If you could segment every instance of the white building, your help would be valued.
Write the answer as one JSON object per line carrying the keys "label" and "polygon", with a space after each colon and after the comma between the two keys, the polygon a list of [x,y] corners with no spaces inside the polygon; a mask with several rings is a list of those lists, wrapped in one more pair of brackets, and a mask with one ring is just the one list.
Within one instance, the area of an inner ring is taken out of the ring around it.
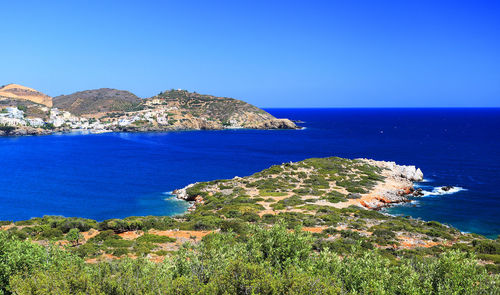
{"label": "white building", "polygon": [[22,119],[24,118],[24,111],[20,110],[16,107],[8,107],[6,108],[7,112],[7,117],[11,118]]}
{"label": "white building", "polygon": [[0,123],[1,125],[14,126],[24,126],[26,125],[26,121],[23,119],[7,117],[6,116],[4,117],[0,117]]}
{"label": "white building", "polygon": [[31,119],[30,118],[26,119],[27,124],[33,127],[40,127],[44,126],[45,122],[40,118],[35,118]]}

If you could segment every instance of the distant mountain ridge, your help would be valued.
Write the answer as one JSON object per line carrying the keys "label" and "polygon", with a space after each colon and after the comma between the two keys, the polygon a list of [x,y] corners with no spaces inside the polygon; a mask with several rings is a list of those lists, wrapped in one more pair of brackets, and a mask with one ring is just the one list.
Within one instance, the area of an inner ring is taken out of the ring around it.
{"label": "distant mountain ridge", "polygon": [[20,85],[16,84],[8,84],[0,87],[0,99],[6,99],[25,100],[44,105],[48,107],[52,107],[53,103],[53,98],[49,96],[34,89]]}

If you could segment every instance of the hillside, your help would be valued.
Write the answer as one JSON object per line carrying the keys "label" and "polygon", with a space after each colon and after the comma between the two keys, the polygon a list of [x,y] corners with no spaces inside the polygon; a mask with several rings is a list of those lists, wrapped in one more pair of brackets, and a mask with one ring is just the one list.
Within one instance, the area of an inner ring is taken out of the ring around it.
{"label": "hillside", "polygon": [[64,110],[76,115],[86,115],[100,113],[119,111],[127,111],[132,109],[141,102],[140,98],[128,91],[106,88],[99,89],[82,91],[71,94],[54,97],[54,107]]}
{"label": "hillside", "polygon": [[[84,293],[89,294],[497,294],[500,286],[498,273],[500,269],[500,239],[490,240],[478,235],[463,233],[452,227],[440,223],[384,214],[369,209],[363,202],[372,200],[407,201],[413,190],[412,182],[423,179],[421,171],[412,166],[401,166],[394,163],[361,159],[353,160],[331,157],[309,159],[299,162],[276,165],[246,177],[196,183],[174,192],[178,197],[191,201],[193,205],[187,214],[173,217],[148,216],[106,220],[101,222],[87,219],[50,216],[12,223],[4,221],[0,235],[0,265],[6,265],[4,273],[0,270],[0,285],[5,284],[16,294],[33,294],[40,288],[62,294]],[[58,246],[50,248],[50,241]]]}
{"label": "hillside", "polygon": [[48,107],[52,107],[53,103],[53,99],[49,96],[31,88],[16,84],[8,84],[0,87],[0,100],[4,100],[8,99],[13,100],[21,100],[28,101],[43,105]]}
{"label": "hillside", "polygon": [[245,102],[231,98],[203,95],[182,90],[168,90],[156,96],[146,99],[133,112],[116,112],[102,116],[101,120],[118,125],[114,130],[125,131],[152,131],[175,130],[214,130],[238,128],[261,129],[294,129],[298,128],[293,122],[287,119],[278,119],[263,110]]}
{"label": "hillside", "polygon": [[286,119],[278,119],[263,110],[243,101],[226,97],[219,97],[208,95],[204,95],[183,90],[169,90],[147,100],[150,104],[163,105],[174,111],[176,110],[187,115],[181,119],[197,118],[210,129],[235,128],[270,129],[292,129],[297,128],[294,123]]}
{"label": "hillside", "polygon": [[287,119],[278,119],[266,112],[254,106],[243,101],[225,97],[218,97],[189,92],[185,90],[171,90],[163,92],[156,96],[144,100],[127,91],[104,88],[79,92],[69,95],[63,95],[54,98],[54,107],[67,111],[75,115],[89,117],[100,120],[108,130],[131,132],[162,131],[175,130],[215,130],[235,128],[264,129],[294,129],[298,128],[293,122]]}

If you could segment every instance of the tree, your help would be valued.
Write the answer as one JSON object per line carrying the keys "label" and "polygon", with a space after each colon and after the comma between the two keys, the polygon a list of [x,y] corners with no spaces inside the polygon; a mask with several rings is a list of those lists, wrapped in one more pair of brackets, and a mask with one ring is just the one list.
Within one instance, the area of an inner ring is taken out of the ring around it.
{"label": "tree", "polygon": [[66,235],[66,240],[70,242],[75,246],[79,244],[81,239],[83,239],[83,236],[77,228],[72,228]]}

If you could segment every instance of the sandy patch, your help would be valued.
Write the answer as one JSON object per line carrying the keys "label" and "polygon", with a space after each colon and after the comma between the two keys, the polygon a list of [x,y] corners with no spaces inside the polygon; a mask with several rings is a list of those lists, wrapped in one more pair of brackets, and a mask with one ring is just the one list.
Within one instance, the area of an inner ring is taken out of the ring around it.
{"label": "sandy patch", "polygon": [[134,240],[143,235],[144,233],[141,231],[127,231],[129,232],[124,232],[117,235],[126,240]]}
{"label": "sandy patch", "polygon": [[320,233],[324,230],[328,228],[327,226],[321,226],[319,227],[303,227],[302,230],[305,231],[313,233]]}
{"label": "sandy patch", "polygon": [[81,232],[81,234],[82,234],[85,241],[87,241],[92,238],[99,234],[99,231],[94,229],[90,229],[90,230],[85,232]]}
{"label": "sandy patch", "polygon": [[177,242],[194,241],[199,242],[205,236],[213,232],[214,231],[196,231],[174,230],[168,230],[164,231],[154,230],[150,230],[149,233],[161,236],[166,236],[177,239]]}

